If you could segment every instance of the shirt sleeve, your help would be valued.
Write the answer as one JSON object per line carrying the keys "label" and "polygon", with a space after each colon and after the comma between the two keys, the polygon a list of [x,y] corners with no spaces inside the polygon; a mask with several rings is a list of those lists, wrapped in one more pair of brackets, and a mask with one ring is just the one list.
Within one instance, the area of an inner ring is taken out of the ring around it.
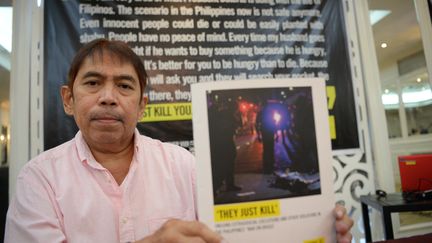
{"label": "shirt sleeve", "polygon": [[52,188],[42,173],[34,167],[26,166],[18,176],[15,196],[11,202],[7,215],[5,234],[5,243],[27,243],[52,242],[50,243],[66,242],[66,238],[62,228],[61,214],[55,201],[55,196]]}

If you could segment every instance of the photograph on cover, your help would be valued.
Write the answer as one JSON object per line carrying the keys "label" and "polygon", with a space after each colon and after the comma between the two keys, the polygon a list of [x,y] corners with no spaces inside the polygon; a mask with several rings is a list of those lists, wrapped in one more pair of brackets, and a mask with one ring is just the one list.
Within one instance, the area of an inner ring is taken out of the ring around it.
{"label": "photograph on cover", "polygon": [[296,197],[320,194],[321,190],[320,176],[311,87],[275,87],[273,88],[259,88],[216,90],[206,92],[212,175],[214,205]]}

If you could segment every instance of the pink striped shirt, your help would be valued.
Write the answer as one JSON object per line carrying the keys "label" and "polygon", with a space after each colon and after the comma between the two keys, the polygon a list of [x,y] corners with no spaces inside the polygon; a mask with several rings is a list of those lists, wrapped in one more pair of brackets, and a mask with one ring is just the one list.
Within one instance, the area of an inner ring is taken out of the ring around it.
{"label": "pink striped shirt", "polygon": [[135,153],[128,173],[120,187],[109,171],[96,162],[80,132],[72,140],[41,154],[27,163],[18,176],[16,194],[10,205],[7,217],[5,243],[46,242],[75,242],[79,243],[90,242],[133,242],[153,233],[167,220],[173,218],[188,220],[196,220],[195,187],[195,158],[185,149],[140,135],[136,129],[135,134]]}

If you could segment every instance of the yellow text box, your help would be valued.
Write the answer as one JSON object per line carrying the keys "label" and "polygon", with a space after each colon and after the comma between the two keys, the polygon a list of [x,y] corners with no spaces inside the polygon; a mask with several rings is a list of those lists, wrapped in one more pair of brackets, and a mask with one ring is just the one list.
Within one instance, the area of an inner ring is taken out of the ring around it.
{"label": "yellow text box", "polygon": [[141,118],[140,122],[152,122],[167,121],[190,120],[192,119],[192,108],[190,102],[185,102],[183,103],[170,103],[150,104],[146,105],[143,117]]}
{"label": "yellow text box", "polygon": [[336,91],[335,86],[326,86],[326,90],[328,101],[328,109],[331,110],[335,107],[334,106],[336,99]]}
{"label": "yellow text box", "polygon": [[[336,91],[335,86],[326,86],[327,99],[328,103],[328,109],[329,111],[333,109],[336,99]],[[330,131],[330,135],[332,140],[336,139],[336,128],[335,119],[334,115],[330,115],[329,118]]]}
{"label": "yellow text box", "polygon": [[325,238],[321,237],[319,238],[308,240],[306,240],[302,243],[325,243]]}
{"label": "yellow text box", "polygon": [[330,132],[330,136],[332,140],[335,139],[336,139],[337,135],[336,137],[336,132],[335,117],[334,115],[330,115],[329,118]]}
{"label": "yellow text box", "polygon": [[236,220],[241,220],[257,218],[272,217],[280,216],[280,205],[279,200],[271,200],[267,201],[263,201],[248,203],[233,204],[214,206],[214,214],[215,222],[231,221]]}

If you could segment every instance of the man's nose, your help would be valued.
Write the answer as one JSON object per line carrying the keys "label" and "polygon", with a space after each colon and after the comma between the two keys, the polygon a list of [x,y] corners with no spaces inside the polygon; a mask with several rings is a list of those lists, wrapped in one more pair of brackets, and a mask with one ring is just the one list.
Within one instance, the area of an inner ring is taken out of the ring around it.
{"label": "man's nose", "polygon": [[114,85],[105,85],[101,91],[100,94],[99,100],[99,104],[104,105],[112,106],[113,105],[117,105],[117,99],[116,90]]}

